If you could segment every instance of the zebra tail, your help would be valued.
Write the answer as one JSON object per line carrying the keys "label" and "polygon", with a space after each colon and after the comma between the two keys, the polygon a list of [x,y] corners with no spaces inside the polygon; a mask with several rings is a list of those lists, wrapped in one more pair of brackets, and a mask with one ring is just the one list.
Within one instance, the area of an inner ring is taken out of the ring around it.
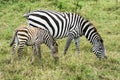
{"label": "zebra tail", "polygon": [[28,18],[30,14],[30,10],[32,9],[29,9],[28,13],[27,13],[22,16],[28,19]]}
{"label": "zebra tail", "polygon": [[29,13],[27,13],[23,15],[23,17],[28,18],[29,17]]}
{"label": "zebra tail", "polygon": [[17,29],[13,35],[10,45],[10,47],[14,44],[16,36],[17,36],[17,31],[18,33]]}

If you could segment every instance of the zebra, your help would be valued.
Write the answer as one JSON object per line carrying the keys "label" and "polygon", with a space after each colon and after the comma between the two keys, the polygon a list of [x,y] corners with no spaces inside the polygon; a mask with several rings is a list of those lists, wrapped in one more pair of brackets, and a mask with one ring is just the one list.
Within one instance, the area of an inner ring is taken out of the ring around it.
{"label": "zebra", "polygon": [[58,59],[58,45],[54,39],[53,39],[48,30],[41,29],[41,28],[30,27],[24,26],[22,26],[16,29],[14,34],[13,35],[12,42],[11,40],[10,46],[13,46],[12,50],[11,59],[11,63],[13,63],[14,58],[14,54],[15,54],[17,46],[18,46],[18,59],[20,62],[21,58],[21,53],[25,45],[30,46],[32,46],[33,50],[32,59],[32,63],[34,60],[34,55],[37,54],[39,58],[40,61],[41,57],[41,50],[40,46],[43,42],[44,43],[51,49],[53,57],[54,57],[55,61],[59,60]]}
{"label": "zebra", "polygon": [[63,38],[68,37],[67,40],[64,50],[63,54],[65,55],[69,47],[72,40],[74,39],[76,48],[79,55],[80,51],[80,47],[79,49],[80,43],[79,38],[84,35],[90,42],[93,46],[93,51],[96,56],[101,60],[103,58],[107,58],[104,45],[103,40],[99,33],[98,34],[97,30],[92,23],[83,17],[78,14],[74,13],[58,12],[46,10],[36,10],[32,11],[28,13],[24,14],[24,16],[27,20],[27,23],[29,26],[42,28],[49,31],[50,33],[53,37],[54,38],[59,39]]}

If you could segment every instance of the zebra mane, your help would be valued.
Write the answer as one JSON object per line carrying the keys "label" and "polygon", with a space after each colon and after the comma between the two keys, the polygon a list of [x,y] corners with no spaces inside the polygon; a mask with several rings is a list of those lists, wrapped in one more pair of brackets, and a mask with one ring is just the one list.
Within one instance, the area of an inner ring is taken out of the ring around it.
{"label": "zebra mane", "polygon": [[[99,41],[103,43],[102,37],[101,37],[96,28],[93,24],[93,23],[89,21],[90,20],[83,18],[85,17],[80,16],[84,19],[82,20],[86,20],[83,22],[82,29],[82,33],[91,43],[89,36],[88,38],[89,34],[88,33],[92,30],[95,30],[92,32],[95,32],[98,37],[99,40],[101,40]],[[88,31],[87,33],[86,33],[86,31],[87,31],[90,26],[91,26],[93,27],[89,29],[92,29]],[[83,26],[87,23],[88,23],[85,27],[83,30]],[[87,34],[85,36],[85,33]]]}
{"label": "zebra mane", "polygon": [[96,32],[96,33],[99,37],[100,42],[103,43],[104,42],[101,36],[98,32],[95,26],[94,26],[95,25],[90,22],[91,24],[92,25],[93,25],[94,28]]}

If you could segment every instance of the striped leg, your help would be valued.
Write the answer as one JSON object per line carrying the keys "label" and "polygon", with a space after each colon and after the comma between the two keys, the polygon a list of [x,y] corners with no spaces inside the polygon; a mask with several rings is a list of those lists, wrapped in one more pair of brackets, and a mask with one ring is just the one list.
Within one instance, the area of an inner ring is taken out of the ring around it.
{"label": "striped leg", "polygon": [[36,42],[35,47],[35,49],[41,63],[41,48],[39,47],[41,47],[39,43],[38,45]]}
{"label": "striped leg", "polygon": [[80,47],[79,37],[75,38],[74,39],[75,43],[78,54],[80,53],[80,50],[79,45]]}
{"label": "striped leg", "polygon": [[65,55],[68,49],[73,38],[72,34],[70,34],[69,36],[68,34],[68,38],[66,44],[64,51],[63,55],[64,54]]}
{"label": "striped leg", "polygon": [[17,44],[13,44],[13,46],[11,56],[11,63],[13,63],[14,59],[14,55],[16,51]]}
{"label": "striped leg", "polygon": [[35,59],[35,54],[37,54],[36,49],[34,44],[32,47],[33,51],[32,56],[32,62],[30,63],[33,63]]}
{"label": "striped leg", "polygon": [[21,58],[21,53],[25,45],[25,43],[21,43],[19,44],[18,53],[18,59],[20,62]]}

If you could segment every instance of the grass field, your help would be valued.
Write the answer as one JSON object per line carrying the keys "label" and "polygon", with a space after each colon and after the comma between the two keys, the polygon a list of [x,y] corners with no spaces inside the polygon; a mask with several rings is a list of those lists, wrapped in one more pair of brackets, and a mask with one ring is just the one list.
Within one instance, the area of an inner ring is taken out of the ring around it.
{"label": "grass field", "polygon": [[[120,80],[120,5],[119,0],[0,0],[0,80]],[[34,64],[31,64],[31,55],[32,51],[31,47],[27,48],[27,47],[24,49],[21,62],[18,62],[18,58],[16,53],[15,58],[13,65],[9,63],[9,62],[11,54],[11,47],[9,47],[9,45],[14,29],[20,25],[26,24],[26,20],[27,19],[23,18],[23,14],[27,13],[30,10],[37,10],[35,9],[40,9],[57,11],[66,12],[74,12],[79,14],[83,16],[87,19],[91,21],[96,27],[98,31],[102,37],[106,48],[106,52],[109,59],[105,60],[99,61],[93,53],[91,44],[83,37],[80,38],[80,49],[81,51],[79,56],[76,52],[75,46],[73,41],[66,55],[66,56],[63,57],[62,53],[66,42],[66,38],[57,40],[57,42],[59,45],[59,56],[60,58],[58,63],[56,64],[55,65],[54,60],[50,53],[50,50],[44,45],[42,45],[42,65],[39,63],[38,58],[36,55],[35,58]]]}

